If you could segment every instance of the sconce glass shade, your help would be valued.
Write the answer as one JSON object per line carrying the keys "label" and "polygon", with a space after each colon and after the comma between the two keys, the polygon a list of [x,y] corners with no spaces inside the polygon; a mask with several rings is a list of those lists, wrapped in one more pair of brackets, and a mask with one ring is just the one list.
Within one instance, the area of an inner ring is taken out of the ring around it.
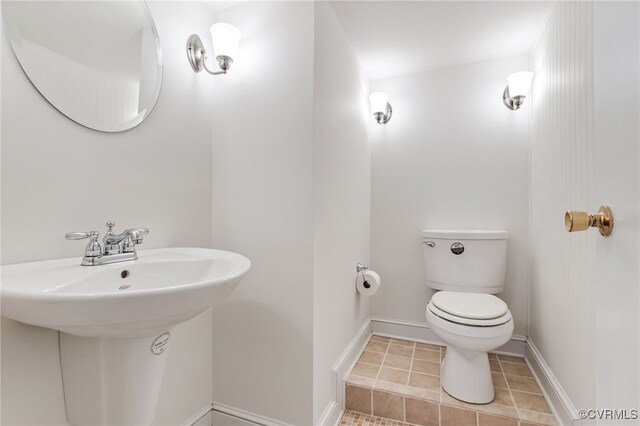
{"label": "sconce glass shade", "polygon": [[370,101],[371,109],[372,113],[384,113],[387,107],[388,99],[389,96],[388,93],[382,92],[375,92],[370,95]]}
{"label": "sconce glass shade", "polygon": [[232,25],[224,23],[217,23],[212,25],[210,29],[212,39],[212,43],[215,57],[224,57],[235,58],[241,37],[240,31]]}
{"label": "sconce glass shade", "polygon": [[510,75],[507,78],[509,95],[513,98],[520,96],[526,97],[529,92],[534,73],[529,71],[524,71],[522,72],[517,72]]}

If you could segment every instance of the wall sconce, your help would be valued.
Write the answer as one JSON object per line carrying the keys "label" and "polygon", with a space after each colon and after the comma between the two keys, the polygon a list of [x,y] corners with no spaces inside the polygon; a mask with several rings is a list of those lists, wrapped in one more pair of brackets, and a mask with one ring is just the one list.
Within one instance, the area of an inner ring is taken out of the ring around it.
{"label": "wall sconce", "polygon": [[503,102],[508,108],[514,111],[519,109],[528,93],[530,88],[534,73],[529,71],[523,71],[514,73],[508,76],[507,79],[508,84],[503,93]]}
{"label": "wall sconce", "polygon": [[215,23],[210,29],[214,53],[219,67],[221,71],[212,71],[206,66],[207,53],[198,34],[193,34],[188,38],[187,45],[187,55],[190,63],[193,69],[196,73],[203,70],[213,75],[226,74],[230,67],[236,54],[241,36],[240,31],[232,25],[224,23]]}
{"label": "wall sconce", "polygon": [[370,95],[370,101],[371,109],[373,113],[375,120],[380,124],[385,124],[391,119],[392,113],[392,108],[388,101],[388,94],[384,92],[375,92]]}

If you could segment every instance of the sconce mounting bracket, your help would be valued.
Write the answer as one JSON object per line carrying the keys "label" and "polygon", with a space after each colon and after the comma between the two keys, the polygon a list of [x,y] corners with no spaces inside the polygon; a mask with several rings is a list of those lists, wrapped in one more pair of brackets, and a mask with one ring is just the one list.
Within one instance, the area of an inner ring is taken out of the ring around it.
{"label": "sconce mounting bracket", "polygon": [[203,70],[212,75],[226,74],[228,70],[233,62],[232,58],[225,56],[219,56],[216,58],[221,71],[212,71],[206,66],[207,52],[203,45],[201,38],[197,34],[193,34],[187,39],[186,51],[189,62],[196,73],[203,71]]}
{"label": "sconce mounting bracket", "polygon": [[200,38],[197,34],[193,34],[188,38],[186,47],[187,49],[187,55],[190,63],[192,67],[195,72],[201,72],[204,68],[204,61],[206,57],[206,51]]}
{"label": "sconce mounting bracket", "polygon": [[509,91],[508,85],[503,92],[503,101],[506,107],[514,111],[518,110],[523,103],[526,96],[519,96],[511,97]]}
{"label": "sconce mounting bracket", "polygon": [[391,119],[393,111],[391,106],[388,102],[387,104],[384,113],[378,112],[374,114],[374,117],[379,124],[385,124]]}

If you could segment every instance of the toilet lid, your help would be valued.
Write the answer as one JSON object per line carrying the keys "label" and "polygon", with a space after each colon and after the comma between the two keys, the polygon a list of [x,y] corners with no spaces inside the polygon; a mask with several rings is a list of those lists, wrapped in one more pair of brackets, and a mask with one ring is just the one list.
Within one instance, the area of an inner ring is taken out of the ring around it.
{"label": "toilet lid", "polygon": [[456,317],[478,320],[494,319],[504,316],[508,311],[507,305],[500,299],[490,294],[483,294],[447,291],[440,291],[435,293],[430,302],[440,310]]}

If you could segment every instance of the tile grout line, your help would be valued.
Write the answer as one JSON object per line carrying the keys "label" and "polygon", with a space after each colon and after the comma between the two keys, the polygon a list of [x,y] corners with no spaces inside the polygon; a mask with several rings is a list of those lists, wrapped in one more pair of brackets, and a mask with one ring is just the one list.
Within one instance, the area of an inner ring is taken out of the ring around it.
{"label": "tile grout line", "polygon": [[[439,354],[439,383],[440,385],[438,391],[438,399],[440,404],[442,403],[443,397],[442,392],[443,394],[442,379],[442,365],[444,360],[443,355],[446,356],[446,354],[443,354],[443,347],[440,347]],[[439,412],[441,411],[440,409]]]}
{"label": "tile grout line", "polygon": [[522,418],[519,407],[517,405],[513,396],[511,386],[506,378],[506,373],[505,375],[504,370],[502,367],[502,362],[498,356],[498,362],[502,373],[505,379],[505,382],[507,382],[507,386],[511,400],[515,409],[517,416],[518,424],[520,424],[522,419]]}
{"label": "tile grout line", "polygon": [[373,396],[382,368],[390,347],[391,345],[391,341],[390,339],[387,343],[387,347],[377,374],[374,383],[373,388],[371,391],[371,412],[373,416],[374,411],[374,407]]}
{"label": "tile grout line", "polygon": [[[502,363],[505,362],[509,364],[515,364],[527,366],[527,370],[531,371],[529,367],[526,363],[517,363],[506,361],[501,360],[498,355],[499,365],[504,374],[507,384],[509,391],[511,397],[518,416],[518,421],[521,422],[523,421],[522,414],[521,415],[522,410],[529,412],[536,413],[544,415],[549,415],[549,413],[534,410],[530,410],[520,409],[516,403],[513,395],[513,391],[514,391],[506,378],[506,374],[502,366]],[[515,390],[516,392],[520,392],[525,393],[531,395],[542,396],[544,395],[523,391]],[[515,374],[511,376],[533,379],[533,377],[516,375]],[[548,408],[548,403],[544,400]],[[555,416],[553,419],[555,423]],[[550,415],[553,417],[553,414]]]}
{"label": "tile grout line", "polygon": [[440,376],[439,377],[439,383],[440,385],[438,391],[438,426],[442,425],[442,394],[443,390],[442,385],[442,370],[441,370],[443,359],[443,352],[442,347],[440,347],[438,353],[439,351],[438,360],[438,367]]}
{"label": "tile grout line", "polygon": [[[357,364],[364,364],[372,366],[379,367],[396,370],[404,372],[412,372],[416,374],[422,375],[426,375],[434,377],[441,377],[434,374],[415,371],[409,369],[397,368],[399,367],[386,366],[383,364],[375,364],[369,363],[362,361],[358,361]],[[367,376],[363,376],[356,374],[350,373],[356,376],[368,378],[372,378]],[[428,362],[436,364],[434,362],[425,360],[416,360],[420,361]],[[414,364],[413,363],[413,358],[412,361],[410,365]],[[395,355],[390,354],[391,357]],[[517,376],[520,377],[526,377],[524,376]],[[403,358],[411,359],[407,357]],[[528,392],[531,393],[533,392]]]}
{"label": "tile grout line", "polygon": [[415,341],[412,350],[412,354],[409,369],[409,374],[408,376],[406,385],[409,385],[410,381],[411,375],[413,372],[413,367],[415,359],[416,347]]}
{"label": "tile grout line", "polygon": [[[409,369],[409,373],[408,373],[406,385],[409,386],[413,365],[416,348],[416,344],[417,343],[413,342],[412,350],[412,354]],[[404,421],[407,422],[406,409],[406,403],[407,399],[406,396],[403,396],[403,411]]]}
{"label": "tile grout line", "polygon": [[[543,394],[539,393],[521,390],[517,389],[513,389],[509,387],[509,385],[506,386],[508,387],[499,387],[497,388],[508,389],[516,392],[523,393],[530,395],[539,396],[544,396]],[[519,375],[518,377],[520,377]]]}

